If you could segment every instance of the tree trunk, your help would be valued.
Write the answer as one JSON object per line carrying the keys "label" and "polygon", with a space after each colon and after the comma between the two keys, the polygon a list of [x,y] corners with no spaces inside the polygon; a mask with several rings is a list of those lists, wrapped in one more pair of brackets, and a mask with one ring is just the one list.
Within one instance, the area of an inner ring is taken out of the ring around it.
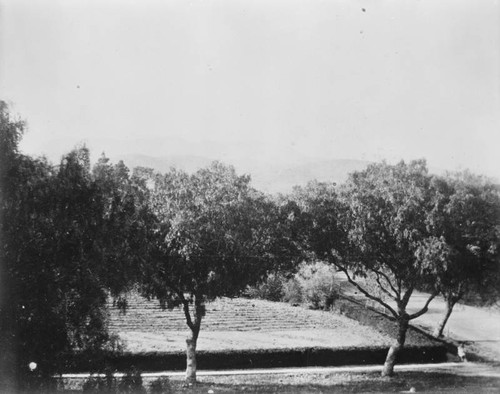
{"label": "tree trunk", "polygon": [[197,363],[196,360],[196,350],[199,328],[197,330],[190,330],[190,336],[186,340],[187,345],[186,352],[186,383],[189,385],[195,384],[196,382]]}
{"label": "tree trunk", "polygon": [[194,296],[194,317],[192,320],[189,310],[189,301],[183,299],[184,311],[187,324],[190,330],[189,336],[186,340],[187,347],[186,348],[186,382],[188,385],[192,385],[196,383],[197,362],[196,361],[196,351],[197,341],[200,330],[202,319],[205,313],[204,301],[202,297]]}
{"label": "tree trunk", "polygon": [[442,320],[441,321],[436,328],[433,334],[437,337],[441,337],[443,336],[443,332],[447,322],[452,312],[454,306],[458,300],[457,299],[452,297],[453,298],[447,298],[446,301],[446,310]]}
{"label": "tree trunk", "polygon": [[387,355],[382,371],[382,376],[393,376],[394,370],[394,366],[396,362],[398,354],[400,353],[404,346],[407,331],[409,323],[408,317],[405,313],[405,316],[401,317],[398,321],[398,336],[396,342],[390,348]]}

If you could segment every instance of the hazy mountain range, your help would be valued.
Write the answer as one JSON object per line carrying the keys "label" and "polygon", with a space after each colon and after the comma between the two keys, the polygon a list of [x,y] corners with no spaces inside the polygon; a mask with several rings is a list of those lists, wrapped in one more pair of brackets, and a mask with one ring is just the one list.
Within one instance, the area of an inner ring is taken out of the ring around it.
{"label": "hazy mountain range", "polygon": [[[252,184],[258,189],[269,193],[288,192],[296,185],[303,185],[312,180],[335,182],[340,183],[346,180],[349,173],[363,169],[371,162],[360,160],[330,159],[297,163],[296,165],[279,162],[273,163],[254,162],[243,165],[234,165],[239,174],[251,174]],[[130,169],[139,166],[152,168],[160,172],[166,172],[174,167],[191,173],[210,164],[214,160],[203,156],[189,155],[170,155],[162,157],[157,157],[140,154],[126,154],[110,158],[114,161],[122,160]],[[225,164],[234,164],[228,162]]]}

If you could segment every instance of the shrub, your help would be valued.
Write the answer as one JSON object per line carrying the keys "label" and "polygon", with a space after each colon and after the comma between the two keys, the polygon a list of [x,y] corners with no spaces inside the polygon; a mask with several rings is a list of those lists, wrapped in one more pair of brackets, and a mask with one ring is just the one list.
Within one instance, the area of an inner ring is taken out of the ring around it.
{"label": "shrub", "polygon": [[85,380],[82,387],[82,392],[85,393],[97,393],[101,391],[100,388],[102,385],[103,378],[99,376],[93,377],[95,376],[91,376]]}
{"label": "shrub", "polygon": [[282,287],[283,296],[281,300],[294,305],[299,304],[305,304],[313,309],[330,309],[339,295],[338,289],[336,285],[334,276],[335,272],[334,268],[327,264],[320,262],[314,263],[304,263],[300,265],[297,273],[289,280],[284,283]]}
{"label": "shrub", "polygon": [[108,394],[145,393],[146,391],[143,387],[142,377],[140,371],[132,367],[118,382],[111,369],[107,369],[104,376],[101,375],[91,376],[83,383],[82,389],[83,393],[104,393]]}
{"label": "shrub", "polygon": [[161,377],[150,383],[150,392],[154,394],[159,393],[167,394],[174,393],[173,389],[169,380],[168,377]]}
{"label": "shrub", "polygon": [[109,394],[117,392],[117,382],[111,369],[106,369],[105,376],[98,375],[96,376],[90,376],[83,384],[83,393],[105,393]]}
{"label": "shrub", "polygon": [[142,377],[140,371],[133,367],[122,377],[118,387],[119,389],[119,393],[145,393],[145,389],[143,387],[143,382]]}
{"label": "shrub", "polygon": [[258,285],[247,289],[246,295],[252,298],[258,298],[273,301],[283,301],[294,305],[301,304],[305,304],[313,309],[322,309],[326,310],[330,309],[339,296],[339,292],[338,287],[335,282],[335,269],[331,266],[322,262],[317,262],[313,263],[302,263],[299,267],[298,271],[292,278],[287,280],[283,274],[270,274],[265,281]]}
{"label": "shrub", "polygon": [[331,266],[322,262],[314,262],[316,263],[302,264],[294,278],[298,283],[301,289],[302,299],[303,302],[308,304],[308,306],[314,309],[330,309],[339,295],[338,287],[335,282],[335,269]]}
{"label": "shrub", "polygon": [[292,278],[283,284],[283,296],[282,301],[287,302],[293,305],[298,305],[303,303],[303,293],[302,288],[299,282],[296,278]]}
{"label": "shrub", "polygon": [[29,374],[24,376],[23,380],[20,386],[20,392],[27,393],[49,394],[58,391],[58,382],[49,375],[33,374]]}
{"label": "shrub", "polygon": [[283,285],[285,281],[284,277],[279,274],[270,274],[265,281],[254,287],[250,287],[246,290],[246,294],[251,298],[258,298],[267,300],[272,301],[282,301],[283,295]]}

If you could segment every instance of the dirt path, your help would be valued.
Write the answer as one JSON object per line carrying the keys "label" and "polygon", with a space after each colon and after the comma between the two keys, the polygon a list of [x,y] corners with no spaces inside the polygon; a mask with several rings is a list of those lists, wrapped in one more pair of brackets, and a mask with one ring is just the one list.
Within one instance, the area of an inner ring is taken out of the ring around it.
{"label": "dirt path", "polygon": [[[468,306],[461,304],[457,304],[454,309],[445,329],[445,339],[449,339],[455,341],[466,341],[471,350],[485,357],[493,360],[500,361],[500,311],[489,308],[483,308]],[[420,317],[412,321],[412,324],[421,328],[431,333],[444,314],[446,306],[442,297],[437,297],[431,302],[428,312]],[[357,292],[355,288],[349,284],[344,275],[339,273],[338,277],[340,284],[342,290],[345,294],[360,300],[364,300],[367,298]],[[421,292],[415,292],[410,301],[408,309],[410,313],[418,311],[424,304],[429,295]]]}
{"label": "dirt path", "polygon": [[[446,338],[458,341],[465,341],[472,350],[479,353],[488,358],[500,361],[500,312],[489,308],[482,308],[469,306],[457,303],[446,325],[444,334]],[[428,312],[415,320],[414,324],[431,332],[442,318],[446,307],[445,300],[441,297],[437,297],[431,304]],[[428,295],[417,291],[412,298],[409,307],[410,312],[416,311],[420,309]]]}
{"label": "dirt path", "polygon": [[[381,372],[383,366],[377,365],[367,365],[365,366],[322,367],[279,368],[261,369],[227,370],[198,370],[197,376],[227,376],[250,375],[268,375],[291,374],[343,373]],[[483,376],[500,378],[500,370],[497,365],[478,363],[463,363],[447,362],[449,363],[411,364],[400,364],[395,366],[395,372],[412,371],[422,371],[445,372],[463,376]],[[141,373],[143,377],[151,378],[164,376],[173,377],[185,377],[185,371],[165,371],[163,372]],[[82,378],[86,378],[90,375],[87,373],[80,373],[76,374],[63,374],[61,378],[71,379]],[[122,377],[125,373],[115,373],[114,377]]]}

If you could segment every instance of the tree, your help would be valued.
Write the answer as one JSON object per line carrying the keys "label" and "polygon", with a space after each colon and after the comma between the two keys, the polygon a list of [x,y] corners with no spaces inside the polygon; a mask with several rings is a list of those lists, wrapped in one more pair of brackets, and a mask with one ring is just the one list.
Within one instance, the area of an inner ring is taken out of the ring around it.
{"label": "tree", "polygon": [[[116,293],[128,283],[120,274],[125,263],[134,257],[134,242],[140,242],[136,232],[130,230],[138,227],[136,204],[130,195],[115,193],[112,199],[102,179],[95,181],[90,170],[89,152],[86,148],[77,149],[65,156],[59,166],[53,166],[44,159],[35,159],[18,153],[17,146],[23,130],[23,122],[11,120],[7,107],[2,104],[1,111],[1,250],[1,274],[2,286],[0,318],[2,334],[0,340],[2,390],[15,391],[30,383],[30,376],[48,377],[62,369],[66,353],[75,351],[98,350],[106,346],[109,338],[106,328],[106,302],[109,288]],[[38,365],[32,374],[27,365],[33,361]],[[117,190],[122,183],[116,182],[112,188]],[[123,173],[123,167],[116,174]]]}
{"label": "tree", "polygon": [[103,234],[105,243],[102,248],[103,258],[102,275],[106,280],[106,288],[110,290],[112,296],[124,300],[123,296],[126,291],[137,284],[140,279],[141,262],[148,251],[147,249],[150,232],[154,225],[154,217],[148,204],[148,190],[139,177],[130,176],[129,170],[121,160],[114,166],[103,153],[93,168],[92,177],[101,192],[103,201],[103,221],[101,230]]}
{"label": "tree", "polygon": [[434,269],[434,261],[420,258],[422,249],[427,236],[425,219],[430,206],[429,178],[424,161],[415,161],[408,164],[401,162],[395,166],[384,163],[370,165],[365,171],[352,173],[338,195],[332,188],[322,188],[306,200],[307,213],[311,216],[311,238],[309,245],[318,258],[332,263],[346,275],[348,281],[368,298],[384,306],[395,319],[398,325],[398,334],[395,342],[389,349],[382,373],[385,377],[392,375],[397,356],[404,346],[406,335],[410,320],[417,318],[426,312],[429,304],[436,294],[431,294],[422,309],[411,315],[407,313],[407,305],[415,289],[429,280]]}
{"label": "tree", "polygon": [[[427,172],[425,160],[390,165],[383,163],[369,166],[366,170],[351,175],[343,192],[343,198],[347,208],[344,224],[347,234],[347,246],[344,258],[334,260],[334,264],[345,274],[349,282],[368,298],[381,304],[395,318],[398,325],[398,334],[395,342],[389,349],[382,373],[383,376],[391,376],[398,355],[404,347],[409,322],[427,312],[429,304],[437,294],[434,290],[421,309],[411,315],[407,313],[407,307],[414,290],[431,281],[440,262],[433,253],[432,258],[424,258],[422,251],[426,249],[428,237],[426,226],[426,220],[430,207],[430,178]],[[357,278],[370,278],[390,302],[375,294]]]}
{"label": "tree", "polygon": [[[40,334],[37,343],[45,343],[51,346],[59,341],[60,349],[49,352],[43,349],[32,356],[44,361],[39,367],[46,365],[49,372],[60,370],[61,364],[51,364],[62,353],[89,351],[94,354],[112,346],[107,328],[107,315],[106,304],[109,293],[116,296],[128,290],[137,280],[138,274],[137,263],[142,251],[142,241],[145,230],[144,215],[144,203],[139,192],[128,175],[128,169],[121,163],[111,167],[106,158],[102,157],[91,172],[88,148],[83,147],[74,150],[65,156],[49,181],[50,189],[42,213],[36,208],[36,214],[48,224],[40,233],[45,241],[34,250],[41,257],[41,251],[47,255],[35,262],[37,268],[49,276],[43,281],[38,280],[31,284],[41,290],[36,299],[45,300],[43,305],[34,305],[31,309],[40,314],[40,326],[47,325],[49,313],[44,311],[45,304],[54,315],[50,320],[62,325],[54,341],[49,340],[44,333]],[[28,325],[26,333],[33,343],[33,331]],[[29,260],[28,256],[22,265],[27,266]]]}
{"label": "tree", "polygon": [[59,166],[51,166],[45,161],[22,156],[17,157],[16,178],[11,182],[15,192],[7,208],[4,251],[7,270],[7,279],[10,285],[9,303],[15,323],[14,332],[17,355],[15,370],[21,384],[29,383],[28,376],[32,375],[27,368],[28,362],[37,362],[36,375],[48,378],[63,367],[64,355],[75,350],[100,349],[107,341],[105,306],[106,294],[102,274],[102,253],[105,240],[103,236],[103,205],[100,191],[90,177],[88,151],[83,148],[66,155]]}
{"label": "tree", "polygon": [[8,233],[10,229],[9,222],[13,204],[16,198],[16,191],[18,187],[17,174],[19,166],[19,160],[18,145],[24,132],[24,121],[12,119],[7,103],[0,101],[0,379],[0,390],[8,392],[15,390],[16,386],[15,370],[14,366],[17,362],[17,350],[15,338],[15,314],[11,300],[12,284],[9,279],[8,261],[11,257],[7,248],[10,238]]}
{"label": "tree", "polygon": [[304,187],[295,186],[290,196],[291,201],[294,201],[297,205],[298,216],[300,217],[300,240],[305,254],[310,253],[310,259],[314,260],[317,259],[327,261],[332,260],[332,251],[344,250],[347,238],[345,229],[340,224],[342,215],[344,214],[345,209],[340,200],[337,191],[337,185],[334,183],[311,181]]}
{"label": "tree", "polygon": [[435,287],[444,297],[447,307],[443,318],[436,327],[435,335],[440,337],[456,303],[467,296],[478,296],[487,303],[498,299],[500,264],[499,260],[500,244],[500,196],[495,186],[485,178],[466,172],[462,172],[444,177],[435,177],[432,182],[433,192],[433,208],[428,219],[428,225],[433,236],[429,242],[435,245],[427,250],[442,250],[443,264],[439,266]]}
{"label": "tree", "polygon": [[[191,175],[174,170],[164,175],[157,174],[154,178],[154,185],[151,194],[151,201],[157,220],[155,236],[152,240],[155,246],[148,255],[149,261],[145,269],[142,290],[146,296],[158,298],[162,306],[172,308],[180,305],[184,312],[188,328],[186,381],[191,384],[196,382],[196,348],[202,320],[205,315],[205,303],[217,297],[238,295],[249,285],[261,280],[270,270],[298,259],[294,249],[288,223],[293,221],[293,216],[287,207],[280,209],[269,199],[250,187],[250,177],[236,175],[235,169],[216,163]],[[151,172],[140,170],[141,175],[152,176]]]}

